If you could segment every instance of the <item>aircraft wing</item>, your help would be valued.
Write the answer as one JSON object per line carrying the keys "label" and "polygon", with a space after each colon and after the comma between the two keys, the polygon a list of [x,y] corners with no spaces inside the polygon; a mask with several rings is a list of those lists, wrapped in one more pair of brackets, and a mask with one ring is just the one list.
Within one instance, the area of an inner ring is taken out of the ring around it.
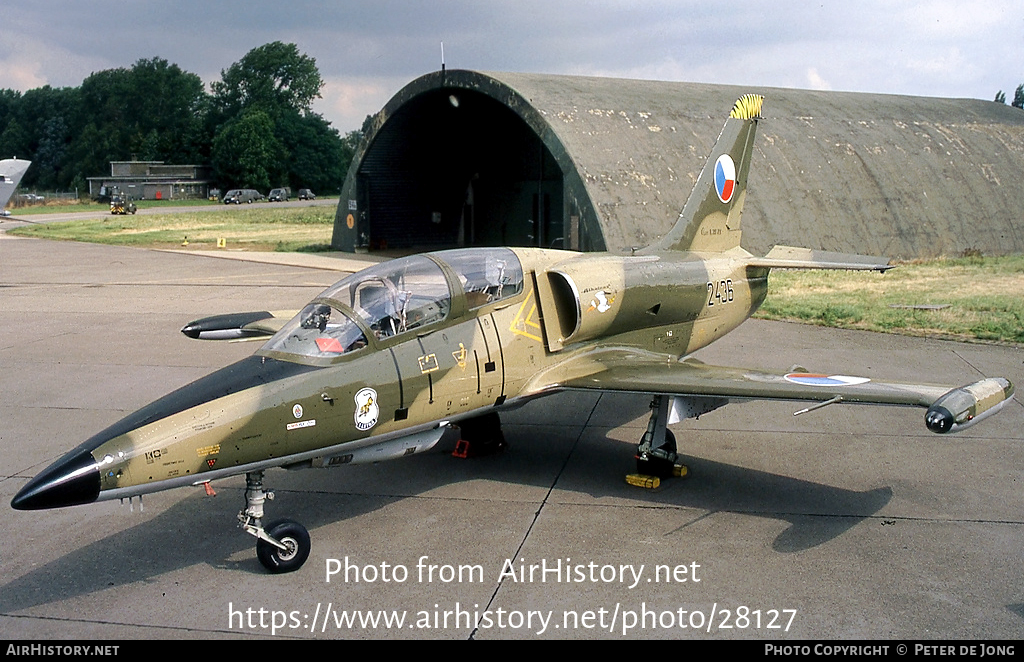
{"label": "aircraft wing", "polygon": [[800,371],[782,374],[749,369],[714,366],[692,359],[667,361],[664,355],[619,349],[601,351],[577,356],[537,376],[534,386],[539,390],[570,389],[587,389],[730,399],[769,399],[811,401],[831,404],[840,402],[914,406],[927,407],[926,424],[933,431],[942,433],[961,430],[1002,408],[1013,395],[1013,384],[1002,378],[989,378],[961,387],[880,382],[863,377],[816,374]]}

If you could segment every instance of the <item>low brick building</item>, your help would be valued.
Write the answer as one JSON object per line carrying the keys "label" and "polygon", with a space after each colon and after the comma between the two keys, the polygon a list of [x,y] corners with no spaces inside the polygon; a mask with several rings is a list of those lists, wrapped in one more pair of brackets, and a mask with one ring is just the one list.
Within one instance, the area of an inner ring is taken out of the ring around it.
{"label": "low brick building", "polygon": [[122,193],[133,199],[205,199],[209,195],[211,167],[196,165],[172,165],[159,161],[115,161],[111,164],[111,172],[109,176],[88,178],[90,197],[95,198],[107,196],[114,192]]}

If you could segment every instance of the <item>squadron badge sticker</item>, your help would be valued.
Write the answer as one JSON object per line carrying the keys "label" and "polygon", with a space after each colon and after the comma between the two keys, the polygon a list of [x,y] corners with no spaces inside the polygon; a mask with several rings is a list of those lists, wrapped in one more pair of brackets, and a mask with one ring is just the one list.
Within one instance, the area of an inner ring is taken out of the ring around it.
{"label": "squadron badge sticker", "polygon": [[615,300],[615,296],[610,296],[603,290],[595,292],[594,299],[591,300],[588,312],[596,310],[601,314],[610,310]]}
{"label": "squadron badge sticker", "polygon": [[379,408],[377,402],[377,395],[374,389],[370,388],[365,388],[357,392],[354,398],[356,406],[354,416],[355,425],[358,430],[365,431],[370,429],[376,425],[379,417]]}

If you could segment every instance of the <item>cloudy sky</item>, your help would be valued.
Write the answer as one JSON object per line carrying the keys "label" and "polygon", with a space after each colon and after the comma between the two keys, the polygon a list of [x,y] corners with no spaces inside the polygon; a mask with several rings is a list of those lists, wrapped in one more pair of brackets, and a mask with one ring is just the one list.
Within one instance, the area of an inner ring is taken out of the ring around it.
{"label": "cloudy sky", "polygon": [[296,43],[301,51],[315,58],[326,84],[315,108],[343,132],[358,128],[366,114],[378,111],[393,94],[415,77],[440,68],[442,41],[448,68],[618,77],[988,99],[1001,89],[1012,99],[1015,87],[1024,81],[1024,5],[1017,0],[979,2],[871,0],[832,2],[641,0],[517,0],[513,3],[482,0],[378,0],[374,2],[295,0],[285,2],[184,0],[5,0],[0,7],[0,88],[24,90],[42,86],[76,86],[93,71],[132,65],[139,58],[161,57],[210,82],[253,47],[276,40]]}

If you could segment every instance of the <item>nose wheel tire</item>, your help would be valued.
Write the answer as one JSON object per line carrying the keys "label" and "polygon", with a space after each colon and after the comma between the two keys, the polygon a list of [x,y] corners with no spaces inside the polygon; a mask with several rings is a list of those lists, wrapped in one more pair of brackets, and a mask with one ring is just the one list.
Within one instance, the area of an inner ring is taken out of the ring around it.
{"label": "nose wheel tire", "polygon": [[266,533],[271,537],[284,545],[287,549],[280,549],[271,543],[261,539],[257,541],[256,548],[257,557],[263,566],[272,573],[278,574],[291,572],[299,569],[306,561],[310,553],[311,545],[308,531],[299,523],[287,519],[273,523],[265,528]]}

